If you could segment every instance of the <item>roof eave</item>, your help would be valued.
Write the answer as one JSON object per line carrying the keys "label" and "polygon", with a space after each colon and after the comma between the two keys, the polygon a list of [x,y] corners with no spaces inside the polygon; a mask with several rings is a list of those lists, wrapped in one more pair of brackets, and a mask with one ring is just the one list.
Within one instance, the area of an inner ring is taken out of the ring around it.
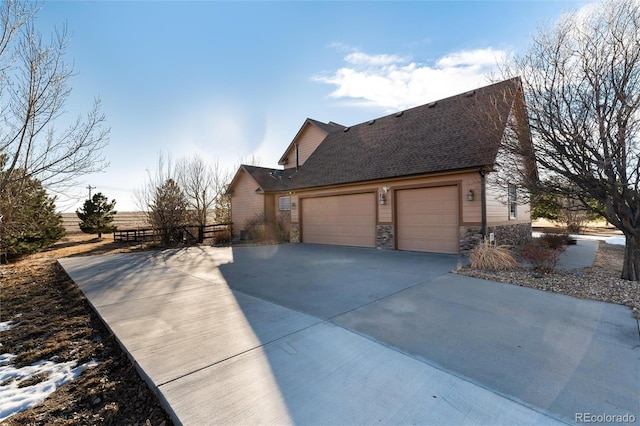
{"label": "roof eave", "polygon": [[484,165],[476,165],[462,168],[441,170],[435,171],[418,173],[372,179],[368,179],[334,183],[306,186],[298,186],[294,185],[286,191],[305,190],[313,190],[339,186],[361,185],[362,184],[382,182],[396,180],[413,179],[423,177],[436,176],[459,173],[474,172],[478,172],[483,170],[489,172],[494,170],[494,164],[488,164]]}

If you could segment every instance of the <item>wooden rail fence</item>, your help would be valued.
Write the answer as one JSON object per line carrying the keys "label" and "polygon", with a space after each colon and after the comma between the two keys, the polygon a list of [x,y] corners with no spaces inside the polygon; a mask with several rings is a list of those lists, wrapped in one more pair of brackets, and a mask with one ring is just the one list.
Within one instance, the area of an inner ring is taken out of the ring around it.
{"label": "wooden rail fence", "polygon": [[[231,227],[231,223],[226,224],[213,224],[202,226],[179,226],[171,233],[179,236],[180,242],[189,243],[203,243],[208,238],[215,238],[218,233],[228,232],[230,239]],[[146,228],[134,229],[116,230],[113,234],[114,241],[121,242],[152,242],[161,240],[162,233],[160,229]]]}

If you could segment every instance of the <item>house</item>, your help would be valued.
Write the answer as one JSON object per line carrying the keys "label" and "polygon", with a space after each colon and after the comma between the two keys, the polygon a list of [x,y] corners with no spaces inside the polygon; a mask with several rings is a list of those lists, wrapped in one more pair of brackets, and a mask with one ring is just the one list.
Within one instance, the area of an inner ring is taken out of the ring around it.
{"label": "house", "polygon": [[290,216],[290,242],[316,243],[444,253],[460,253],[472,248],[485,236],[492,236],[500,244],[514,244],[531,238],[530,208],[520,188],[513,185],[502,171],[508,166],[522,168],[526,163],[503,153],[503,142],[513,124],[521,130],[518,143],[531,145],[520,80],[516,78],[348,127],[331,122],[325,123],[307,118],[279,160],[280,169],[241,165],[230,185],[234,237],[239,237],[247,221],[258,214],[269,220]]}

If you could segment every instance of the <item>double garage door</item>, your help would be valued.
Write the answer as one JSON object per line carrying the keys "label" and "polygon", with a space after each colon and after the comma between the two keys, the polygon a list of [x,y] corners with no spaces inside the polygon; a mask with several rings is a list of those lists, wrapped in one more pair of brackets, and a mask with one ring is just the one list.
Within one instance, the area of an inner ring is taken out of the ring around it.
{"label": "double garage door", "polygon": [[[397,221],[396,226],[397,249],[406,250],[445,253],[457,253],[459,244],[458,237],[458,186],[444,186],[424,188],[396,190],[395,195]],[[376,213],[376,195],[372,192],[368,193],[320,197],[302,199],[302,242],[367,247],[375,247]]]}

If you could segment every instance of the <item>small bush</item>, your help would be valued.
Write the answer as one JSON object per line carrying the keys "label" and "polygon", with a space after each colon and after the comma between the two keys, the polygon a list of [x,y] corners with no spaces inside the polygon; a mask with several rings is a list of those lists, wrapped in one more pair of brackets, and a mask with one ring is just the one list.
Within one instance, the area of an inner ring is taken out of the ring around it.
{"label": "small bush", "polygon": [[227,244],[231,242],[231,235],[230,231],[226,230],[224,231],[215,232],[215,233],[213,237],[213,244],[216,245],[223,245]]}
{"label": "small bush", "polygon": [[566,227],[567,231],[567,232],[571,233],[578,234],[582,231],[583,226],[579,223],[575,222],[571,223],[568,223]]}
{"label": "small bush", "polygon": [[534,269],[541,272],[550,272],[554,270],[557,264],[560,255],[563,249],[554,249],[547,246],[539,239],[534,239],[534,240],[524,245],[521,250],[521,257],[526,261],[532,264]]}
{"label": "small bush", "polygon": [[244,229],[246,230],[248,239],[258,242],[289,242],[289,223],[288,216],[282,214],[276,221],[269,220],[265,220],[264,214],[260,213],[255,215],[254,217],[246,221]]}
{"label": "small bush", "polygon": [[564,250],[567,244],[569,244],[570,236],[567,234],[556,234],[549,233],[543,234],[540,238],[540,244],[545,247],[556,250]]}
{"label": "small bush", "polygon": [[476,269],[495,270],[506,270],[516,268],[518,265],[516,261],[511,254],[508,246],[496,246],[487,241],[485,241],[473,249],[470,255],[471,267]]}

